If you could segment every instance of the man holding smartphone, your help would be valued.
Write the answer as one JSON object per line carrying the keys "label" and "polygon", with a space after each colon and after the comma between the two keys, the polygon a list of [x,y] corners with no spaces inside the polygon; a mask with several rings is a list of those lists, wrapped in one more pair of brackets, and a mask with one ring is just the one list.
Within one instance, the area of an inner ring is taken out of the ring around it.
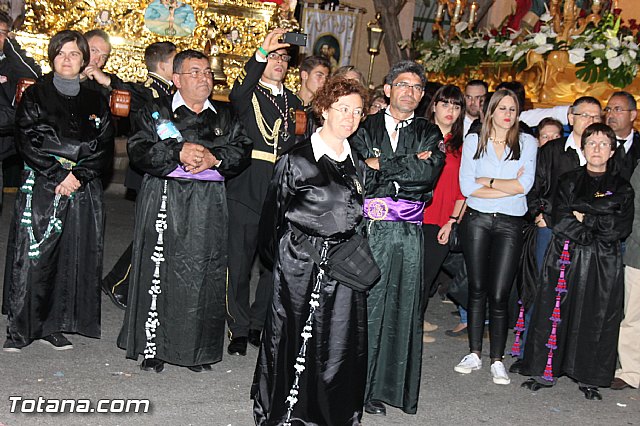
{"label": "man holding smartphone", "polygon": [[265,37],[261,46],[249,60],[235,82],[229,96],[232,104],[244,125],[247,133],[254,143],[251,165],[236,177],[227,181],[227,193],[229,217],[229,226],[227,306],[227,320],[231,340],[227,352],[232,355],[246,355],[247,343],[259,348],[261,333],[271,299],[272,285],[272,272],[260,263],[260,277],[254,303],[250,306],[250,284],[251,270],[257,253],[258,229],[262,207],[268,185],[271,179],[276,159],[295,144],[295,124],[292,111],[302,108],[300,99],[283,84],[291,57],[286,50],[290,45],[281,41],[286,31],[282,29],[275,29]]}

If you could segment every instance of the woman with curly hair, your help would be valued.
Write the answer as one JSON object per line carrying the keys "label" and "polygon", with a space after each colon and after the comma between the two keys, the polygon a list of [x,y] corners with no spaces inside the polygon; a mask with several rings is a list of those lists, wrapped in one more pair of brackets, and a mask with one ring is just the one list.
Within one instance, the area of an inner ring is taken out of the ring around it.
{"label": "woman with curly hair", "polygon": [[251,393],[254,404],[254,417],[257,425],[295,424],[332,425],[358,425],[362,416],[367,369],[367,316],[366,293],[356,291],[320,271],[313,257],[342,244],[359,231],[362,220],[363,192],[362,171],[363,167],[346,139],[357,129],[365,111],[367,90],[355,80],[332,77],[317,93],[313,106],[315,114],[323,119],[323,125],[307,140],[298,144],[279,160],[265,200],[260,227],[262,256],[265,263],[273,263],[274,289],[272,305],[266,321]]}

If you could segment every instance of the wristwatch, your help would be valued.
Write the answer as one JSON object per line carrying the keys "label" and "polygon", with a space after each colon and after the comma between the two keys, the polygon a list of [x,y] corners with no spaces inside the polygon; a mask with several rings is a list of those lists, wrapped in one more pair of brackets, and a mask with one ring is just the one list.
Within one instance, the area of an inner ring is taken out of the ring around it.
{"label": "wristwatch", "polygon": [[489,188],[493,188],[493,185],[495,178],[491,178],[489,182]]}

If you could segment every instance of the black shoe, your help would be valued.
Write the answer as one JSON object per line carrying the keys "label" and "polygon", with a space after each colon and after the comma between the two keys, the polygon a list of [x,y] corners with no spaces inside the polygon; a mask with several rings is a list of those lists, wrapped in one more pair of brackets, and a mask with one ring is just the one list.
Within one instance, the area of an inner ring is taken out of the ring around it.
{"label": "black shoe", "polygon": [[157,373],[159,373],[163,371],[164,367],[164,361],[154,358],[146,358],[148,359],[144,359],[140,365],[140,369],[146,371],[153,371]]}
{"label": "black shoe", "polygon": [[380,415],[385,416],[386,414],[386,408],[382,402],[376,400],[372,400],[365,403],[364,408],[365,412],[369,414],[376,415]]}
{"label": "black shoe", "polygon": [[240,337],[232,338],[228,346],[227,350],[228,354],[233,355],[245,356],[247,351],[247,337],[242,336]]}
{"label": "black shoe", "polygon": [[73,345],[68,339],[58,332],[42,338],[40,341],[49,345],[55,350],[61,351],[73,349]]}
{"label": "black shoe", "polygon": [[205,371],[204,366],[202,365],[195,365],[193,366],[189,366],[187,367],[190,371],[197,372],[197,373]]}
{"label": "black shoe", "polygon": [[4,344],[3,345],[3,350],[4,352],[13,353],[20,353],[22,348],[23,348],[27,346],[32,342],[24,343],[26,342],[19,342],[8,337]]}
{"label": "black shoe", "polygon": [[247,340],[248,338],[248,343],[252,346],[256,348],[259,348],[261,343],[261,331],[259,330],[249,330]]}
{"label": "black shoe", "polygon": [[445,335],[451,337],[458,337],[466,335],[468,332],[468,327],[466,327],[458,331],[448,330],[445,331]]}
{"label": "black shoe", "polygon": [[529,378],[529,379],[522,383],[520,387],[525,388],[535,392],[543,388],[549,388],[553,386],[552,384],[545,384],[541,383],[533,378]]}
{"label": "black shoe", "polygon": [[579,390],[583,392],[585,396],[586,399],[591,400],[602,400],[602,397],[597,386],[591,386],[585,385],[587,386],[579,386]]}
{"label": "black shoe", "polygon": [[523,363],[522,359],[517,359],[509,368],[509,372],[512,373],[516,374],[520,374],[522,370]]}
{"label": "black shoe", "polygon": [[127,277],[115,285],[113,287],[111,284],[104,280],[101,282],[101,286],[102,290],[117,307],[125,311],[127,302],[128,294],[128,285],[129,283]]}

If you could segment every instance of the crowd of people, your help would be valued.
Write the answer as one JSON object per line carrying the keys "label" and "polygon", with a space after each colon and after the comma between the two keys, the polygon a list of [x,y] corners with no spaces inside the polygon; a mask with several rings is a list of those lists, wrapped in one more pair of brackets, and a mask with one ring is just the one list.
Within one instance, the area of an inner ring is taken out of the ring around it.
{"label": "crowd of people", "polygon": [[[7,250],[2,310],[8,325],[3,351],[19,353],[37,339],[60,351],[74,348],[65,333],[100,338],[101,289],[126,313],[116,344],[145,371],[160,373],[167,364],[205,373],[222,359],[228,327],[227,354],[246,357],[248,344],[260,348],[250,392],[256,425],[359,425],[364,413],[384,416],[388,405],[414,415],[417,411],[424,343],[433,342],[433,324],[423,321],[440,272],[456,261],[457,290],[449,293],[461,312],[461,322],[447,334],[468,335],[469,351],[452,369],[466,375],[482,368],[484,329],[489,328],[490,379],[497,385],[510,385],[510,373],[524,375],[521,386],[534,391],[553,386],[562,375],[574,380],[587,399],[603,399],[598,387],[640,387],[639,328],[640,236],[636,220],[640,210],[640,135],[632,128],[638,110],[632,93],[613,92],[604,110],[596,97],[580,96],[571,106],[526,111],[523,85],[504,81],[490,94],[486,82],[473,79],[464,88],[428,83],[422,66],[406,59],[391,66],[380,88],[368,90],[361,72],[351,65],[334,70],[325,57],[306,57],[300,65],[301,88],[297,95],[283,84],[292,56],[279,28],[270,32],[236,79],[226,103],[211,100],[213,77],[208,58],[197,50],[178,51],[170,41],[151,44],[145,51],[148,81],[130,84],[103,70],[112,47],[105,31],[61,31],[51,38],[47,55],[53,72],[44,75],[7,34],[10,24],[0,12],[0,68],[11,61],[24,77],[39,77],[18,102],[2,105],[2,150],[15,149],[25,164],[14,208]],[[108,101],[114,88],[131,92],[128,187],[137,194],[133,241],[103,280],[104,216],[102,180],[112,163],[116,127]],[[516,324],[510,369],[505,366],[509,329]],[[249,294],[252,265],[260,267],[256,296]],[[508,312],[520,309],[517,321]]]}

